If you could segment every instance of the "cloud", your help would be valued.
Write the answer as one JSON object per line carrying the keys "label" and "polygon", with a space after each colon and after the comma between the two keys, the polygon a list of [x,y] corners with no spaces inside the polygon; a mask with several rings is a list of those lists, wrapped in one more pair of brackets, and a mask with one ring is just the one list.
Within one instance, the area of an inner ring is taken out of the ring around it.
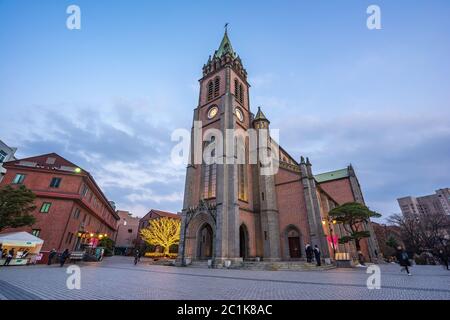
{"label": "cloud", "polygon": [[396,199],[402,196],[428,194],[441,187],[447,187],[450,180],[450,154],[447,149],[450,144],[450,114],[447,110],[439,113],[425,112],[404,113],[393,110],[382,110],[376,113],[368,112],[346,112],[341,115],[289,117],[272,119],[272,128],[280,127],[280,144],[297,159],[302,155],[309,156],[313,164],[314,173],[318,173],[338,169],[352,163],[356,169],[367,203],[375,209],[386,215],[399,211]]}
{"label": "cloud", "polygon": [[[177,115],[170,114],[166,117],[174,116],[171,121],[165,120],[168,106],[159,101],[151,103],[143,99],[132,101],[116,97],[111,103],[95,107],[85,104],[71,105],[67,104],[38,106],[6,110],[5,114],[9,119],[2,128],[2,137],[11,145],[19,147],[17,156],[22,157],[51,152],[56,152],[90,172],[107,195],[109,199],[115,201],[118,209],[128,210],[136,214],[143,215],[152,208],[156,208],[175,212],[181,209],[185,167],[173,164],[170,160],[170,152],[172,145],[170,134],[177,121]],[[28,124],[17,126],[18,122]],[[154,117],[156,111],[159,117]]]}

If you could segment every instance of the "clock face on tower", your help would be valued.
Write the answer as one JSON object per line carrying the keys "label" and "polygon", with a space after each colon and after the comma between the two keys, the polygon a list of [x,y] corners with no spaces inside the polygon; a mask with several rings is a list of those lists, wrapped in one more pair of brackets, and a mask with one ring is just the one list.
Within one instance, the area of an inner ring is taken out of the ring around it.
{"label": "clock face on tower", "polygon": [[235,111],[236,115],[239,120],[239,121],[243,122],[244,118],[243,114],[240,108],[236,107]]}
{"label": "clock face on tower", "polygon": [[213,118],[217,115],[218,111],[218,107],[216,106],[212,106],[208,111],[208,115],[207,113],[208,119],[212,119]]}

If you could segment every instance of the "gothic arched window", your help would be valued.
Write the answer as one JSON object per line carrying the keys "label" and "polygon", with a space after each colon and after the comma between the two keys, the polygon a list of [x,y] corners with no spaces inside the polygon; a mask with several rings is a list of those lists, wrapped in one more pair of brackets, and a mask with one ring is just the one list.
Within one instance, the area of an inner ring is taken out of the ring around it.
{"label": "gothic arched window", "polygon": [[213,97],[213,81],[209,81],[207,87],[207,99],[208,101],[212,99]]}
{"label": "gothic arched window", "polygon": [[[242,157],[244,161],[239,161],[237,165],[238,167],[238,199],[244,201],[248,201],[248,189],[247,185],[248,183],[247,170],[247,166],[246,164],[248,160],[247,157],[247,151],[248,147],[247,142],[238,138],[235,140],[238,148],[234,149],[237,151],[236,158],[238,159]],[[242,150],[240,151],[243,152],[243,155],[239,155],[238,150]]]}
{"label": "gothic arched window", "polygon": [[[203,168],[203,198],[206,199],[215,198],[216,196],[216,183],[217,169],[217,165],[215,161],[213,162],[215,163],[209,164],[204,163]],[[205,144],[205,148],[209,143],[214,143],[216,137],[212,136],[210,142]],[[214,149],[211,154],[212,157],[215,157],[215,149]]]}
{"label": "gothic arched window", "polygon": [[214,83],[214,97],[218,97],[219,96],[220,88],[220,78],[218,77],[216,77]]}
{"label": "gothic arched window", "polygon": [[234,92],[236,100],[237,99],[239,99],[239,83],[237,79],[235,79],[234,82],[234,86],[235,92]]}

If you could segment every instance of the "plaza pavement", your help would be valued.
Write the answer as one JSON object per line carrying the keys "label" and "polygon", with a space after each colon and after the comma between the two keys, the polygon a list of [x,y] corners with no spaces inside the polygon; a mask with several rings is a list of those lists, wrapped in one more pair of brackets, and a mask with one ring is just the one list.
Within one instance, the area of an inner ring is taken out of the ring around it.
{"label": "plaza pavement", "polygon": [[110,257],[99,263],[81,264],[81,290],[69,290],[66,285],[67,278],[66,267],[62,268],[56,265],[44,266],[0,267],[0,300],[57,299],[155,299],[191,300],[204,299],[228,300],[251,299],[261,300],[320,299],[343,300],[361,299],[368,300],[403,300],[416,299],[420,300],[437,299],[450,300],[450,272],[439,266],[414,266],[412,270],[413,276],[409,277],[399,271],[399,265],[385,264],[381,266],[381,289],[369,290],[366,285],[368,275],[365,269],[334,269],[326,271],[264,271],[181,268],[165,266],[152,266],[144,261],[134,267],[133,258],[123,257]]}

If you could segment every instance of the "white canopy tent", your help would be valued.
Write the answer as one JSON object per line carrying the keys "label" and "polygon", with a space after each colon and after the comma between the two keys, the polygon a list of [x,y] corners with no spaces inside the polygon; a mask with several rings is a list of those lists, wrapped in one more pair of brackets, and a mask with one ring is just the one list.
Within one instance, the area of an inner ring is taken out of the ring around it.
{"label": "white canopy tent", "polygon": [[3,249],[8,248],[17,248],[15,249],[22,248],[27,249],[32,254],[38,254],[40,251],[44,242],[45,241],[29,233],[25,232],[14,232],[8,233],[0,234],[0,243]]}

